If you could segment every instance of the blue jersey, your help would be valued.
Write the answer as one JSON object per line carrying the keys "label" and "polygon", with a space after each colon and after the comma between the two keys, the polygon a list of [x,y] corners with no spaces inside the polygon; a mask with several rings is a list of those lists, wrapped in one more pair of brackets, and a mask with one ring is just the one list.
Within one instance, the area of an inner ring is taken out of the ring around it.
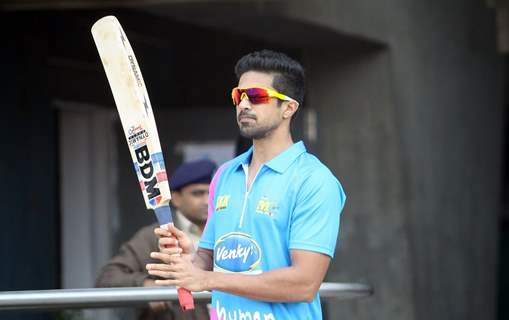
{"label": "blue jersey", "polygon": [[[316,157],[306,152],[303,142],[298,142],[262,166],[253,181],[249,191],[247,187],[248,168],[252,153],[252,149],[223,165],[216,174],[211,184],[209,199],[209,219],[201,239],[199,246],[214,251],[214,272],[231,272],[255,275],[274,269],[291,266],[290,250],[295,249],[313,251],[333,257],[340,224],[340,214],[345,202],[345,195],[340,184],[327,167],[322,164]],[[212,319],[322,319],[319,294],[312,302],[284,303],[274,303],[254,300],[218,291],[212,291]]]}

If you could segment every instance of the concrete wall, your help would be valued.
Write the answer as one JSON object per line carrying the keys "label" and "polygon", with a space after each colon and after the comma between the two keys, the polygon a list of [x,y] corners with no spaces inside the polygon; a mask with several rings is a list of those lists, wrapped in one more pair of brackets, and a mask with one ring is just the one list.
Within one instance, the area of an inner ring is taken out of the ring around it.
{"label": "concrete wall", "polygon": [[343,213],[339,245],[327,279],[331,281],[368,283],[374,286],[376,294],[371,298],[355,302],[329,303],[329,312],[331,318],[384,319],[414,319],[413,278],[414,274],[411,258],[411,242],[409,238],[404,169],[394,98],[390,81],[390,62],[388,52],[383,49],[371,49],[355,54],[332,50],[325,55],[316,53],[306,56],[310,94],[308,106],[317,110],[319,132],[317,151],[321,158],[336,174],[342,182],[348,196],[347,205]]}
{"label": "concrete wall", "polygon": [[[123,18],[138,55],[150,57],[152,63],[140,62],[148,83],[154,105],[163,105],[170,95],[178,107],[203,107],[206,100],[213,109],[229,103],[219,88],[228,88],[233,79],[230,67],[241,53],[264,46],[287,50],[302,60],[308,69],[309,87],[307,107],[318,113],[318,141],[311,147],[340,178],[349,196],[344,215],[340,243],[327,281],[367,281],[375,286],[375,296],[365,300],[327,304],[329,319],[495,319],[496,219],[499,208],[502,119],[500,59],[495,50],[494,14],[477,0],[428,2],[419,0],[293,1],[236,3],[183,3],[146,9],[160,18],[144,14],[151,23],[139,23],[137,13],[130,12]],[[48,288],[58,286],[58,188],[55,111],[50,108],[52,99],[70,100],[105,105],[111,104],[111,96],[103,90],[107,86],[88,31],[91,21],[107,12],[0,13],[0,33],[4,42],[0,54],[4,62],[0,90],[3,94],[2,134],[4,141],[0,174],[4,180],[0,218],[3,226],[0,256],[16,262],[2,265],[4,290]],[[168,17],[193,23],[177,28],[167,27]],[[197,80],[207,88],[197,95],[187,89]],[[28,255],[23,252],[42,237],[37,249]],[[193,34],[201,41],[185,41],[188,34]],[[184,63],[170,65],[166,63],[170,58]],[[214,59],[217,65],[207,66],[207,58]],[[210,68],[208,73],[195,73],[203,68]],[[192,25],[208,26],[207,31]]]}
{"label": "concrete wall", "polygon": [[308,62],[312,69],[310,94],[321,99],[311,101],[321,115],[320,155],[343,179],[351,197],[344,219],[342,243],[331,279],[356,280],[365,278],[375,286],[377,294],[370,300],[332,306],[337,318],[397,319],[495,319],[497,224],[500,200],[503,114],[501,99],[501,61],[496,52],[494,14],[478,1],[443,1],[439,2],[405,1],[386,1],[382,4],[369,1],[324,1],[322,6],[314,6],[307,2],[288,4],[293,16],[331,27],[338,31],[380,41],[387,45],[383,53],[355,56],[345,63],[341,51],[325,56],[311,53]]}

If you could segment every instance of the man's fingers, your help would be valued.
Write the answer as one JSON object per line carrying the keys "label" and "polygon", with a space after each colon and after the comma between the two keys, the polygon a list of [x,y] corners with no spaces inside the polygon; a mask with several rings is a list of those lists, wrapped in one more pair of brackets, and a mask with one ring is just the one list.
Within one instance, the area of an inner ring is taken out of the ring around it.
{"label": "man's fingers", "polygon": [[168,237],[173,235],[178,237],[182,237],[185,233],[176,227],[175,227],[173,223],[169,223],[171,224],[164,225],[161,229],[161,227],[156,228],[154,231],[155,234],[159,236]]}
{"label": "man's fingers", "polygon": [[163,237],[170,237],[171,235],[171,233],[166,230],[162,228],[158,228],[160,227],[154,229],[154,233],[158,236]]}
{"label": "man's fingers", "polygon": [[[150,255],[151,258],[160,260],[162,262],[170,264],[179,262],[181,259],[181,257],[175,255],[171,255],[166,253],[158,252],[151,252]],[[172,250],[170,249],[172,248],[168,249],[166,250]]]}
{"label": "man's fingers", "polygon": [[[167,279],[173,279],[175,278],[174,273],[169,271],[153,270],[148,270],[148,272],[150,275],[159,277]],[[156,284],[158,284],[157,282],[156,280]]]}
{"label": "man's fingers", "polygon": [[180,255],[182,253],[182,249],[177,247],[173,247],[171,248],[160,248],[160,251],[165,254],[171,255]]}
{"label": "man's fingers", "polygon": [[184,235],[185,237],[185,233],[177,228],[172,224],[170,225],[168,225],[168,231],[179,239],[181,239]]}
{"label": "man's fingers", "polygon": [[177,286],[179,281],[177,280],[169,279],[163,280],[157,279],[159,280],[155,280],[155,282],[157,285],[164,286]]}
{"label": "man's fingers", "polygon": [[171,237],[163,237],[159,238],[159,248],[162,249],[168,247],[173,247],[178,246],[178,242],[175,238]]}
{"label": "man's fingers", "polygon": [[168,254],[160,252],[151,252],[150,255],[151,258],[159,260],[164,263],[170,263],[170,258],[172,257]]}
{"label": "man's fingers", "polygon": [[147,264],[146,267],[147,270],[152,270],[169,271],[173,271],[173,269],[170,265],[166,264]]}

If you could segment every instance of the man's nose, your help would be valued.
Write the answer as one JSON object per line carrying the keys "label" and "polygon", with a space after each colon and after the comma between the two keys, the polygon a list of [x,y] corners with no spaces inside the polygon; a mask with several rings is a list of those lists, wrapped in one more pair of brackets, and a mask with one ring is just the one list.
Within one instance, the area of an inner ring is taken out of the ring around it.
{"label": "man's nose", "polygon": [[207,192],[205,192],[201,198],[201,202],[204,204],[208,205],[208,203],[209,193]]}
{"label": "man's nose", "polygon": [[241,98],[241,100],[238,106],[241,109],[249,109],[251,108],[251,104],[247,96],[247,95],[244,94]]}

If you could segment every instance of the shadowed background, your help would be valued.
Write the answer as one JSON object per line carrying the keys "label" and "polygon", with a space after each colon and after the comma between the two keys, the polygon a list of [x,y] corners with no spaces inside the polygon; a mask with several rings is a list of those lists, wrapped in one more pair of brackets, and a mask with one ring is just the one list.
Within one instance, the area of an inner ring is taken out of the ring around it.
{"label": "shadowed background", "polygon": [[[169,172],[183,160],[185,144],[234,144],[238,134],[229,94],[236,81],[232,67],[242,54],[265,48],[281,50],[301,61],[306,69],[308,84],[306,101],[295,122],[294,139],[304,139],[309,150],[319,156],[340,179],[348,195],[336,255],[326,281],[371,283],[376,295],[362,300],[324,304],[327,319],[506,319],[509,315],[507,302],[509,233],[506,142],[507,66],[509,11],[506,1],[446,0],[432,3],[417,0],[295,1],[23,1],[5,0],[0,3],[1,115],[0,135],[3,139],[0,164],[1,189],[0,198],[0,290],[16,290],[91,287],[98,268],[140,227],[155,220],[143,205],[108,85],[90,33],[91,24],[104,15],[115,14],[124,27],[140,63],[156,117]],[[2,313],[0,319],[55,319],[55,313]]]}

